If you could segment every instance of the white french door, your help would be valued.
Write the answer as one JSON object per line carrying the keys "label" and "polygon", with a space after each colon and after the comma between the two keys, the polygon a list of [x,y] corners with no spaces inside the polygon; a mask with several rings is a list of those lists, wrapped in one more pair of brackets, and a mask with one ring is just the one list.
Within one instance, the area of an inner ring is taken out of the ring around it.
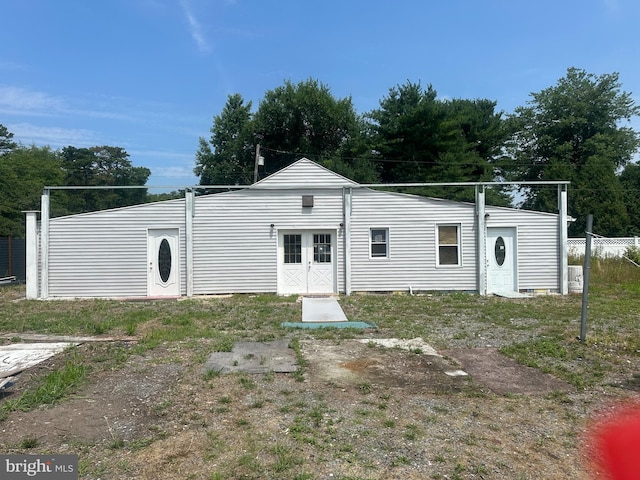
{"label": "white french door", "polygon": [[295,230],[291,231],[280,231],[278,237],[278,263],[279,267],[278,294],[327,294],[336,292],[335,283],[335,252],[336,231],[306,231]]}

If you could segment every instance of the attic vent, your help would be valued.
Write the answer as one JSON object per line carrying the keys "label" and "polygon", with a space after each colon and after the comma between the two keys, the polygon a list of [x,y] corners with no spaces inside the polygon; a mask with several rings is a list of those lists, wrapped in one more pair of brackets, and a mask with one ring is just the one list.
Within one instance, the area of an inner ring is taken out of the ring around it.
{"label": "attic vent", "polygon": [[302,198],[302,207],[313,207],[314,205],[314,199],[313,195],[303,195]]}

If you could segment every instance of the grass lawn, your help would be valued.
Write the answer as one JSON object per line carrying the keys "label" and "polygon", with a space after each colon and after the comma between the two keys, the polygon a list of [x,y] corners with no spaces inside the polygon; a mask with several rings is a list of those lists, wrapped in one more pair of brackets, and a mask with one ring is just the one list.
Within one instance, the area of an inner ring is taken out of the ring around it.
{"label": "grass lawn", "polygon": [[[154,374],[175,375],[175,383],[153,397],[140,402],[140,414],[147,420],[143,433],[127,434],[105,413],[105,438],[67,434],[55,438],[8,429],[0,442],[0,449],[13,453],[76,453],[80,456],[81,478],[281,478],[285,479],[482,478],[587,478],[579,446],[581,434],[593,413],[613,401],[638,395],[640,367],[640,269],[619,260],[593,260],[586,343],[578,342],[582,296],[543,296],[515,300],[458,293],[415,295],[355,295],[339,299],[349,320],[375,323],[379,328],[368,337],[422,338],[437,349],[496,347],[505,355],[567,381],[576,392],[542,396],[496,395],[478,388],[445,393],[394,390],[363,382],[354,388],[310,378],[300,344],[308,340],[338,343],[363,336],[362,331],[343,329],[284,331],[279,324],[300,321],[298,298],[269,295],[239,295],[215,298],[125,302],[105,300],[26,301],[21,285],[0,288],[0,329],[5,343],[20,342],[25,334],[113,336],[120,340],[71,349],[46,368],[18,376],[15,393],[0,396],[0,429],[48,415],[55,417],[57,409],[84,404],[95,390],[120,374],[131,380],[131,391],[145,383],[153,391]],[[202,373],[199,368],[212,351],[230,351],[236,341],[268,341],[287,337],[298,354],[300,373],[289,375],[221,375],[216,372]],[[116,390],[127,381],[114,382]]]}

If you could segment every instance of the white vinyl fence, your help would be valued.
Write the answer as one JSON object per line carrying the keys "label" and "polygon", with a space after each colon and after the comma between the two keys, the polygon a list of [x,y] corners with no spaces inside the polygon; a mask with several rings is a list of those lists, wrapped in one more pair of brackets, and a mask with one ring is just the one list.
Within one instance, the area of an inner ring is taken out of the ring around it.
{"label": "white vinyl fence", "polygon": [[[640,237],[626,237],[616,238],[594,237],[592,240],[592,255],[603,258],[610,257],[621,257],[629,246],[633,246],[640,247]],[[574,256],[584,256],[585,252],[585,238],[569,238],[567,242],[569,255]]]}

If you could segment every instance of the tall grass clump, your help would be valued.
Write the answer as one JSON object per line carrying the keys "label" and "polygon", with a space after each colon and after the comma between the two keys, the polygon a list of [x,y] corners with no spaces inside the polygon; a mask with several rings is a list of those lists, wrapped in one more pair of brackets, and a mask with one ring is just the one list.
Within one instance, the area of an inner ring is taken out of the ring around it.
{"label": "tall grass clump", "polygon": [[9,413],[15,411],[30,411],[42,405],[49,405],[54,404],[71,393],[84,381],[86,373],[86,365],[77,351],[73,351],[62,368],[50,372],[42,378],[41,382],[33,389],[25,390],[20,397],[15,400],[7,401],[0,406],[0,420],[4,420]]}

